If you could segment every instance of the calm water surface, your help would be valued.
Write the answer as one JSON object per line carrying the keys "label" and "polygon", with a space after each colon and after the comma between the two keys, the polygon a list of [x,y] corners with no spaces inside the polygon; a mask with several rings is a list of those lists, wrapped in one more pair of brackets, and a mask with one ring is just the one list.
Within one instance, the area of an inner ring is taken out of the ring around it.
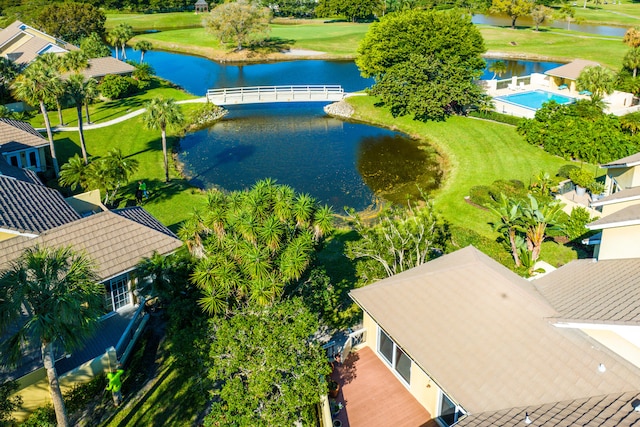
{"label": "calm water surface", "polygon": [[[574,31],[606,36],[614,36],[623,37],[628,27],[611,26],[601,25],[577,24],[572,22],[569,28]],[[489,15],[477,14],[472,17],[472,22],[476,24],[482,24],[509,27],[511,26],[511,18],[499,15]],[[547,22],[539,27],[543,28],[547,27],[567,29],[567,21],[556,20]],[[531,27],[535,26],[531,18],[527,16],[517,18],[516,27],[522,26]]]}

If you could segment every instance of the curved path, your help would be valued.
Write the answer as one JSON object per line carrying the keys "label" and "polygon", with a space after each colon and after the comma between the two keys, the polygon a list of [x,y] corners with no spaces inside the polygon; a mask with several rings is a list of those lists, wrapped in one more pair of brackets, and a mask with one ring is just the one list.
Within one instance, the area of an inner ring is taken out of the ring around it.
{"label": "curved path", "polygon": [[[87,124],[83,126],[83,131],[101,128],[109,126],[125,121],[129,119],[143,114],[146,110],[145,107],[137,110],[130,112],[122,116],[115,118],[111,120],[99,123]],[[207,101],[205,97],[200,98],[178,101],[175,103],[179,104],[200,103],[204,103]],[[61,127],[57,126],[51,128],[51,130],[57,132],[74,131],[78,131],[78,127],[71,127],[65,126]],[[35,130],[41,131],[45,131],[45,128],[38,128]]]}

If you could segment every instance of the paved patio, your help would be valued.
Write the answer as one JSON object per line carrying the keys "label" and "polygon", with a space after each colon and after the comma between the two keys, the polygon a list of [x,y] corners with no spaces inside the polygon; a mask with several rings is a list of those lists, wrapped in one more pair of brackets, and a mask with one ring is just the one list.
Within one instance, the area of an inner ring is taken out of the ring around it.
{"label": "paved patio", "polygon": [[335,369],[331,377],[341,385],[337,399],[330,399],[331,403],[340,402],[345,407],[333,418],[341,421],[341,427],[387,427],[391,426],[404,427],[430,427],[436,425],[435,421],[431,420],[431,415],[420,405],[387,367],[374,353],[370,348],[365,347],[360,350],[351,354],[347,360]]}

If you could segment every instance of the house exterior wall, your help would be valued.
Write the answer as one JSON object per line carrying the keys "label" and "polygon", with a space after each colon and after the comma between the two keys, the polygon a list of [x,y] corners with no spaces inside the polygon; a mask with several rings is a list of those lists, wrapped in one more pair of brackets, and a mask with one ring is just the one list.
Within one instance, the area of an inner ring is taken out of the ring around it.
{"label": "house exterior wall", "polygon": [[[408,389],[414,398],[431,414],[435,417],[438,413],[439,398],[441,391],[434,381],[412,360],[411,369],[411,382]],[[378,324],[365,312],[363,312],[363,326],[367,331],[365,344],[380,358],[377,350],[378,346]],[[389,367],[387,363],[381,358],[385,366]],[[393,369],[389,368],[394,373]]]}
{"label": "house exterior wall", "polygon": [[599,216],[603,217],[612,214],[625,208],[634,205],[640,204],[640,199],[636,199],[638,200],[633,200],[627,201],[608,204],[602,206],[602,212]]}
{"label": "house exterior wall", "polygon": [[[583,328],[582,330],[590,336],[598,341],[636,366],[640,368],[640,327],[626,327],[631,328],[635,331],[628,331],[635,335],[635,337],[623,336],[614,329],[617,327],[613,327],[613,330],[601,329],[591,329]],[[623,332],[624,335],[628,335]]]}
{"label": "house exterior wall", "polygon": [[637,171],[638,167],[632,167],[630,168],[612,168],[608,169],[605,182],[605,186],[606,190],[610,193],[614,190],[612,181],[615,179],[619,186],[625,189],[632,188],[640,185],[640,173]]}
{"label": "house exterior wall", "polygon": [[602,260],[611,259],[617,259],[640,258],[640,245],[638,245],[637,236],[640,235],[640,225],[629,226],[603,229],[601,241],[599,248],[598,259]]}
{"label": "house exterior wall", "polygon": [[18,236],[14,233],[8,233],[1,231],[0,232],[0,241],[6,240]]}

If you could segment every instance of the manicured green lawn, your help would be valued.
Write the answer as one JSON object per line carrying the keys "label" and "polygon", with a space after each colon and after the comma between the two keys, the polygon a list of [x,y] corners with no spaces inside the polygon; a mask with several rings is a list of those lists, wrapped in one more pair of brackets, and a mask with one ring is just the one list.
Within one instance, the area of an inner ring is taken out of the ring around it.
{"label": "manicured green lawn", "polygon": [[573,59],[577,58],[592,60],[615,69],[620,69],[623,58],[629,48],[622,41],[622,37],[612,37],[598,36],[559,29],[548,30],[543,28],[537,32],[529,28],[513,30],[509,28],[503,28],[483,25],[479,27],[488,51],[502,53],[516,57],[534,56],[544,59]]}
{"label": "manicured green lawn", "polygon": [[[124,155],[133,156],[139,163],[139,168],[126,188],[122,189],[120,207],[133,205],[137,179],[145,180],[150,193],[150,199],[144,202],[144,207],[160,221],[175,231],[180,222],[187,218],[192,211],[204,201],[204,194],[199,190],[190,186],[180,175],[170,158],[170,183],[164,183],[163,161],[160,132],[145,129],[139,116],[118,124],[85,132],[85,138],[89,155],[96,157],[103,156],[111,148],[119,148]],[[61,167],[73,154],[80,153],[78,132],[58,132],[54,138]],[[175,141],[174,136],[167,143]],[[184,106],[185,110],[194,107]]]}
{"label": "manicured green lawn", "polygon": [[126,23],[132,26],[135,32],[140,32],[154,30],[166,30],[171,29],[196,27],[200,26],[204,15],[190,12],[155,13],[151,14],[129,13],[117,13],[112,12],[106,13],[107,19],[105,26],[108,30],[121,23]]}

